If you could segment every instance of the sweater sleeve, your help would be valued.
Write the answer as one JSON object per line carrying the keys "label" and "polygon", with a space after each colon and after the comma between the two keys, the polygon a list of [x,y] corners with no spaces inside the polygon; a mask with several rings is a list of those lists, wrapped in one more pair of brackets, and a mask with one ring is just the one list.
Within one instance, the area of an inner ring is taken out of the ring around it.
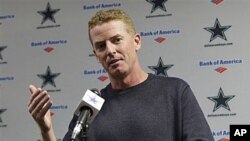
{"label": "sweater sleeve", "polygon": [[214,141],[211,130],[199,105],[197,100],[194,95],[190,87],[188,86],[187,86],[183,89],[182,98],[181,96],[182,114],[182,119],[183,133],[183,137],[182,141]]}

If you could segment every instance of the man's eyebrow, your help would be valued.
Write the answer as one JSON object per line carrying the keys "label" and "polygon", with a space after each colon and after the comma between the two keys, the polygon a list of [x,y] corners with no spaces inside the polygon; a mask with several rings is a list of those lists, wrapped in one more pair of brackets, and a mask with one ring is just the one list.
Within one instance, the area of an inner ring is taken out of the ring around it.
{"label": "man's eyebrow", "polygon": [[115,35],[110,38],[111,40],[116,38],[119,37],[124,37],[122,35],[118,34]]}
{"label": "man's eyebrow", "polygon": [[104,42],[106,41],[98,41],[93,44],[99,44]]}
{"label": "man's eyebrow", "polygon": [[[124,37],[122,35],[118,34],[117,34],[113,36],[108,39],[111,40],[118,37]],[[104,43],[106,41],[102,40],[104,41],[98,41],[94,43],[94,45],[98,45]]]}

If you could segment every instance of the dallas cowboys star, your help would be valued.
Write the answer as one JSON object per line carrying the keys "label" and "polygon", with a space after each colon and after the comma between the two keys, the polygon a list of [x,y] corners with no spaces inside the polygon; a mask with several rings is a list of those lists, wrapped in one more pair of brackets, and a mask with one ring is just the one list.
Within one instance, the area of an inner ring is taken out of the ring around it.
{"label": "dallas cowboys star", "polygon": [[159,8],[164,11],[167,12],[166,7],[165,8],[164,3],[168,1],[169,0],[145,0],[148,2],[152,4],[152,6],[151,13],[152,13],[157,9]]}
{"label": "dallas cowboys star", "polygon": [[56,85],[54,81],[55,78],[59,75],[61,74],[59,73],[52,73],[50,68],[48,65],[47,70],[45,74],[38,74],[37,76],[43,80],[42,87],[41,85],[42,88],[48,84],[50,84],[55,87],[56,87]]}
{"label": "dallas cowboys star", "polygon": [[228,103],[231,99],[235,97],[235,95],[227,96],[225,96],[223,91],[222,88],[220,88],[217,96],[212,97],[208,97],[208,99],[214,102],[215,102],[215,103],[213,111],[214,112],[221,107],[222,107],[228,110],[229,111],[230,111],[230,107],[229,107]]}
{"label": "dallas cowboys star", "polygon": [[167,71],[168,70],[175,65],[172,64],[168,65],[164,65],[163,60],[162,62],[161,56],[158,61],[158,64],[155,66],[149,66],[147,67],[154,71],[156,75],[160,75],[168,77],[166,76],[168,76]]}
{"label": "dallas cowboys star", "polygon": [[218,19],[216,17],[216,19],[215,23],[213,27],[209,27],[203,28],[206,30],[211,33],[210,42],[211,42],[218,37],[227,41],[227,39],[224,32],[230,28],[232,26],[221,26],[221,25]]}
{"label": "dallas cowboys star", "polygon": [[54,14],[55,14],[61,9],[51,9],[50,3],[48,2],[46,9],[47,10],[39,11],[38,12],[39,14],[43,16],[43,18],[41,24],[44,24],[45,21],[49,20],[55,23],[56,23],[54,16]]}

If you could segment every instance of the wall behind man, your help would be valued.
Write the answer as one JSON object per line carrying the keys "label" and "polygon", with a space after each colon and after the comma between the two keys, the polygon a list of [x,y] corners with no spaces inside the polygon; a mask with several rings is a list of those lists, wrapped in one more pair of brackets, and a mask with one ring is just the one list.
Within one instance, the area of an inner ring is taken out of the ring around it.
{"label": "wall behind man", "polygon": [[94,0],[52,0],[48,1],[40,0],[0,0],[0,7],[0,133],[0,141],[15,141],[19,140],[34,141],[40,140],[39,130],[27,110],[27,105],[29,98],[28,84],[33,84],[48,90],[53,100],[54,105],[51,109],[55,131],[59,141],[63,138],[70,120],[77,105],[84,92],[89,88],[96,88],[101,89],[109,83],[107,73],[97,61],[93,55],[87,32],[87,21],[97,11],[102,9],[115,8],[123,9],[133,18],[138,32],[142,37],[142,47],[139,53],[142,66],[147,72],[170,77],[180,77],[189,83],[195,94],[212,130],[215,140],[229,139],[229,124],[250,124],[249,102],[250,78],[247,72],[250,72],[248,41],[250,36],[249,30],[250,18],[249,1],[245,0],[224,0],[158,0],[154,1],[150,0]]}

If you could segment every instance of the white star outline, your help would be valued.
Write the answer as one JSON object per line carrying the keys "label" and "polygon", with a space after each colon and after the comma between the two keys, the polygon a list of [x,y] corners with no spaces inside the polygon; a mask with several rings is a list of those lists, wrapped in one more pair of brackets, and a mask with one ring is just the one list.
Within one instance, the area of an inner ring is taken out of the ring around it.
{"label": "white star outline", "polygon": [[97,99],[96,101],[96,96],[93,96],[93,97],[89,95],[88,96],[89,100],[87,100],[95,105],[95,106],[99,103]]}

